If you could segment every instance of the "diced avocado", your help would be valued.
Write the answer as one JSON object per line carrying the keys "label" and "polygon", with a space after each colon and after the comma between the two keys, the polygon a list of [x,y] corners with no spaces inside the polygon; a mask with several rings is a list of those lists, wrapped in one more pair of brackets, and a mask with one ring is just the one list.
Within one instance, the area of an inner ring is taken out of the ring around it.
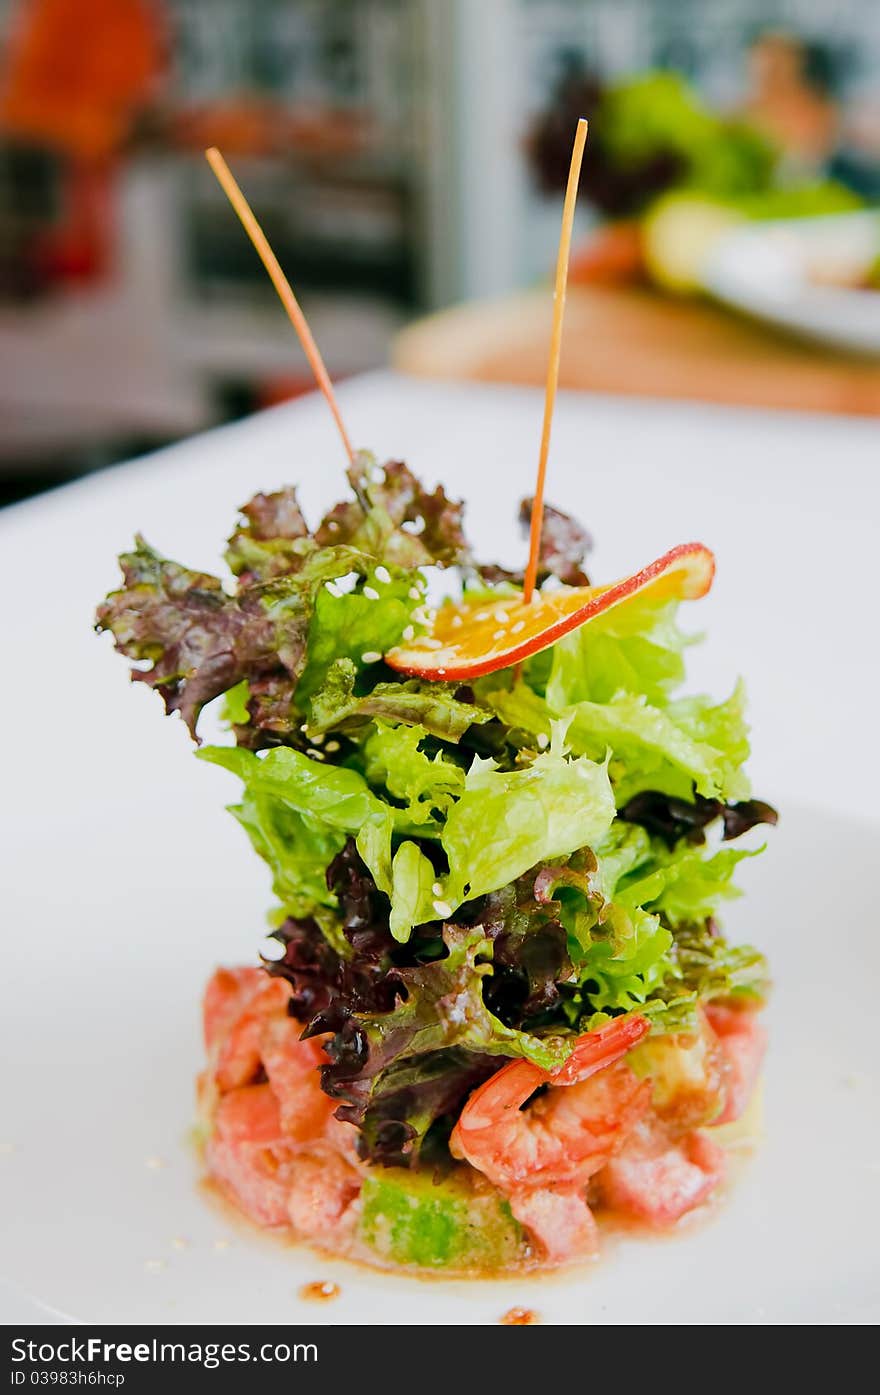
{"label": "diced avocado", "polygon": [[396,1169],[378,1169],[368,1174],[362,1190],[363,1206],[359,1230],[360,1238],[387,1262],[429,1269],[502,1269],[515,1263],[523,1254],[523,1235],[506,1201],[494,1188],[473,1185],[462,1170],[436,1182],[433,1173]]}
{"label": "diced avocado", "polygon": [[720,1112],[723,1102],[723,1076],[717,1044],[709,1031],[702,1025],[694,1034],[665,1035],[647,1038],[628,1054],[627,1063],[640,1078],[650,1078],[653,1087],[652,1104],[662,1117],[672,1117],[691,1127],[711,1121]]}

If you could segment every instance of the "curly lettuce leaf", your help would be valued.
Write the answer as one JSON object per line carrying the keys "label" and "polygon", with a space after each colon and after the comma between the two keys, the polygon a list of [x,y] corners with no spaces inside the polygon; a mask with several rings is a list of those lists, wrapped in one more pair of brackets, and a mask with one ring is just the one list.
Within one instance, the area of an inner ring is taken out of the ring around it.
{"label": "curly lettuce leaf", "polygon": [[[405,813],[380,799],[357,770],[327,764],[288,747],[278,747],[260,756],[240,747],[208,747],[198,752],[200,758],[236,773],[245,785],[245,798],[233,810],[257,850],[273,871],[273,882],[285,908],[297,916],[308,913],[317,904],[326,904],[326,897],[318,896],[318,858],[327,853],[322,873],[350,835],[354,835],[379,888],[394,899],[392,836],[425,830],[425,824],[414,824]],[[428,898],[414,907],[422,921],[433,917]],[[407,935],[414,922],[407,919]],[[407,913],[413,909],[409,899],[406,904]]]}
{"label": "curly lettuce leaf", "polygon": [[307,525],[300,509],[295,488],[287,487],[273,493],[259,493],[239,509],[241,518],[228,543],[225,560],[235,576],[265,580],[298,570],[308,552],[314,548]]}
{"label": "curly lettuce leaf", "polygon": [[443,897],[453,908],[464,900],[501,888],[541,861],[563,856],[593,843],[608,831],[616,811],[607,768],[584,757],[567,757],[563,724],[554,727],[550,748],[537,756],[527,768],[511,771],[499,770],[491,761],[475,758],[467,774],[464,792],[449,810],[440,839],[451,869],[443,884]]}
{"label": "curly lettuce leaf", "polygon": [[306,703],[325,681],[332,666],[342,660],[348,660],[358,671],[373,669],[381,663],[383,654],[400,640],[421,598],[411,574],[396,567],[364,567],[359,556],[357,564],[349,569],[359,574],[358,584],[350,591],[340,591],[338,584],[344,572],[337,572],[314,595],[307,639],[307,660],[298,681],[297,698],[300,704]]}
{"label": "curly lettuce leaf", "polygon": [[[277,630],[258,593],[247,589],[240,598],[227,596],[218,577],[190,570],[156,553],[139,534],[133,551],[119,557],[124,583],[97,608],[96,629],[112,632],[117,650],[142,667],[132,669],[132,680],[146,683],[161,693],[167,713],[179,712],[195,739],[197,719],[204,705],[239,683],[247,674],[279,667]],[[285,637],[287,659],[297,667],[305,653],[306,626],[293,620]]]}
{"label": "curly lettuce leaf", "polygon": [[739,684],[727,701],[719,705],[704,697],[694,697],[661,706],[652,706],[642,694],[621,693],[603,703],[583,700],[558,710],[521,680],[509,690],[499,687],[484,694],[488,703],[505,724],[532,733],[536,742],[546,741],[554,720],[566,720],[569,745],[574,752],[600,761],[611,752],[609,771],[619,808],[644,790],[658,791],[683,800],[693,799],[694,791],[705,798],[740,799],[748,795],[750,786],[740,767],[748,752],[747,729],[744,718],[744,690]]}
{"label": "curly lettuce leaf", "polygon": [[381,466],[370,453],[361,451],[356,456],[347,473],[355,498],[334,507],[325,517],[314,535],[320,546],[346,542],[391,565],[411,570],[431,565],[448,566],[466,562],[469,554],[462,527],[463,504],[448,498],[440,485],[429,492],[402,461],[390,461]]}
{"label": "curly lettuce leaf", "polygon": [[[433,760],[419,750],[417,728],[387,728],[373,734],[383,759],[366,768],[391,783],[385,787],[397,804],[382,799],[358,770],[328,764],[288,747],[275,748],[261,757],[241,748],[208,747],[200,756],[239,775],[251,796],[276,800],[319,827],[356,836],[358,849],[380,888],[390,899],[390,926],[395,938],[405,942],[414,926],[435,919],[449,919],[463,901],[502,888],[540,861],[566,855],[602,837],[610,827],[616,811],[606,768],[585,758],[567,758],[562,729],[555,730],[552,745],[527,768],[510,772],[498,770],[491,761],[475,758],[466,774],[439,753]],[[444,876],[407,835],[437,838],[451,870]]]}
{"label": "curly lettuce leaf", "polygon": [[663,983],[669,970],[668,953],[673,942],[670,930],[661,924],[658,917],[639,909],[628,912],[619,907],[612,907],[607,914],[605,927],[609,937],[594,939],[577,970],[582,992],[575,996],[591,1019],[594,1014],[633,1010],[642,1006],[652,992]]}
{"label": "curly lettuce leaf", "polygon": [[330,1096],[343,1102],[337,1115],[361,1128],[362,1150],[374,1160],[397,1163],[413,1161],[432,1121],[459,1104],[470,1088],[492,1070],[492,1059],[520,1057],[551,1070],[566,1060],[575,1039],[570,1035],[539,1037],[508,1027],[485,1006],[483,985],[492,972],[492,947],[481,927],[447,926],[443,929],[444,957],[421,966],[398,969],[392,976],[401,989],[392,1011],[354,1013],[329,1045],[330,1064],[322,1069],[322,1086]]}
{"label": "curly lettuce leaf", "polygon": [[643,905],[662,913],[672,926],[691,921],[703,921],[717,914],[722,902],[740,896],[741,892],[733,883],[734,868],[743,860],[756,855],[755,851],[727,848],[707,855],[703,850],[684,845],[670,852],[665,849],[657,850],[650,869],[627,884],[621,892],[629,904]]}
{"label": "curly lettuce leaf", "polygon": [[550,650],[551,662],[544,695],[552,708],[560,710],[582,701],[604,703],[620,693],[640,695],[652,703],[662,703],[685,678],[683,650],[695,640],[679,629],[676,620],[678,605],[676,601],[658,601],[648,593],[632,599],[624,606],[616,607],[558,641]]}
{"label": "curly lettuce leaf", "polygon": [[706,838],[705,830],[719,818],[722,822],[723,828],[722,841],[736,839],[760,823],[775,825],[778,821],[777,811],[764,801],[753,799],[725,804],[717,799],[707,799],[697,794],[693,800],[683,800],[657,790],[646,790],[636,795],[619,808],[619,818],[638,825],[664,842],[671,851],[682,838],[692,845],[704,845]]}
{"label": "curly lettuce leaf", "polygon": [[419,726],[390,726],[377,720],[362,746],[366,778],[370,784],[383,786],[394,799],[400,802],[413,822],[418,823],[445,818],[453,803],[464,793],[466,782],[465,770],[439,750],[431,757],[421,747],[428,733]]}
{"label": "curly lettuce leaf", "polygon": [[419,680],[377,683],[363,694],[356,693],[357,667],[351,659],[339,658],[330,666],[320,687],[310,695],[307,731],[310,736],[323,735],[331,731],[356,732],[364,729],[371,719],[417,726],[434,736],[452,742],[458,742],[471,725],[485,723],[493,719],[490,711],[458,696],[461,690],[457,685]]}
{"label": "curly lettuce leaf", "polygon": [[[194,738],[202,707],[245,680],[249,686],[247,721],[233,724],[237,741],[251,749],[295,739],[300,714],[296,711],[320,685],[334,660],[349,657],[359,670],[373,668],[383,652],[399,641],[420,598],[418,568],[467,562],[469,555],[461,529],[461,505],[447,499],[441,488],[428,492],[400,461],[380,467],[372,456],[360,452],[348,473],[355,497],[328,513],[314,535],[310,536],[293,488],[257,495],[240,510],[240,521],[228,544],[227,561],[238,582],[233,590],[216,577],[164,559],[138,536],[134,550],[120,557],[124,583],[98,608],[97,629],[113,632],[117,648],[137,665],[132,677],[158,689],[169,713],[180,711]],[[349,592],[337,584],[353,574],[358,584]]]}
{"label": "curly lettuce leaf", "polygon": [[[575,519],[544,501],[538,553],[536,579],[539,586],[552,576],[569,586],[586,586],[590,584],[585,568],[586,559],[593,546],[592,537]],[[496,564],[479,564],[476,569],[478,575],[492,586],[506,581],[522,588],[525,572],[510,570]],[[534,498],[526,497],[520,501],[518,516],[521,531],[526,539],[530,533]]]}
{"label": "curly lettuce leaf", "polygon": [[299,917],[319,914],[321,908],[333,908],[334,899],[327,886],[327,868],[345,844],[345,833],[291,809],[276,799],[247,791],[239,803],[228,807],[247,834],[255,850],[269,866],[272,876],[272,889],[284,914]]}

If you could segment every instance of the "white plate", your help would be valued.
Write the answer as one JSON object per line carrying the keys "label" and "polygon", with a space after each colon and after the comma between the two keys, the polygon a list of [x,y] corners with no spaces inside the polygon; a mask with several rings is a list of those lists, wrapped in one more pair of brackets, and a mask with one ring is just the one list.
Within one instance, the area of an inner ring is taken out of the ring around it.
{"label": "white plate", "polygon": [[880,354],[880,292],[821,282],[859,278],[880,254],[880,213],[860,212],[849,214],[741,225],[718,240],[709,257],[701,279],[706,290],[737,309],[791,331],[844,349]]}
{"label": "white plate", "polygon": [[[122,661],[88,631],[92,606],[114,580],[114,555],[138,525],[168,553],[211,567],[238,505],[252,490],[302,476],[310,510],[340,494],[339,450],[318,402],[306,400],[10,511],[0,519],[4,617],[4,939],[0,1002],[4,1088],[0,1153],[1,1317],[114,1321],[494,1322],[512,1304],[535,1307],[548,1322],[616,1323],[873,1321],[879,1316],[876,989],[880,968],[876,930],[877,760],[873,729],[877,684],[871,540],[879,509],[875,429],[869,423],[561,396],[554,435],[550,496],[585,516],[601,541],[595,571],[608,577],[697,534],[717,546],[720,566],[714,595],[694,609],[694,626],[710,625],[711,639],[692,664],[699,680],[721,689],[743,668],[755,698],[757,791],[783,808],[770,853],[747,866],[748,895],[728,912],[730,929],[767,947],[775,972],[765,1142],[724,1206],[667,1241],[620,1241],[596,1267],[553,1280],[431,1284],[368,1272],[264,1241],[218,1212],[200,1195],[187,1138],[200,1053],[197,998],[214,963],[254,960],[269,895],[265,872],[222,806],[232,792],[226,774],[193,761],[183,729],[162,718],[156,696],[127,684]],[[487,552],[514,552],[513,503],[528,488],[540,429],[540,395],[530,391],[407,383],[383,374],[348,386],[343,405],[355,436],[472,496],[473,531]],[[298,1299],[299,1285],[321,1277],[341,1283],[340,1300],[317,1308]]]}

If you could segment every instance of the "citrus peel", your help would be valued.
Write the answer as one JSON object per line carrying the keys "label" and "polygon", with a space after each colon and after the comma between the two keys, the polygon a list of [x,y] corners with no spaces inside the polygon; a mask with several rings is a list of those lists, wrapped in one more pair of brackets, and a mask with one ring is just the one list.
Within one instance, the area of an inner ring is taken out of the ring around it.
{"label": "citrus peel", "polygon": [[713,552],[698,542],[675,547],[639,571],[607,587],[563,588],[534,594],[528,603],[520,595],[480,593],[472,598],[442,604],[434,614],[427,632],[385,653],[385,662],[393,669],[408,676],[447,681],[468,681],[519,663],[549,647],[565,635],[639,595],[649,593],[658,599],[699,599],[711,588],[715,567]]}

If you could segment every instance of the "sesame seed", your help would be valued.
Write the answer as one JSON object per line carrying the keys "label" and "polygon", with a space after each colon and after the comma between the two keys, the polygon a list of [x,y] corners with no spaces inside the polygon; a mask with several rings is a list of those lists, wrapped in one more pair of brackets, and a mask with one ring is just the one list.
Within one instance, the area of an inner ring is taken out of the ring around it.
{"label": "sesame seed", "polygon": [[162,1271],[166,1268],[166,1262],[161,1259],[147,1259],[144,1263],[145,1271],[154,1273]]}
{"label": "sesame seed", "polygon": [[452,914],[452,909],[450,905],[444,901],[440,900],[434,900],[433,904],[433,908],[438,917],[444,919],[448,919]]}
{"label": "sesame seed", "polygon": [[520,633],[525,627],[525,620],[520,620],[511,627],[511,633],[516,634]]}
{"label": "sesame seed", "polygon": [[151,1170],[158,1170],[164,1168],[167,1164],[163,1158],[156,1156],[151,1156],[145,1159],[145,1166]]}
{"label": "sesame seed", "polygon": [[390,573],[384,565],[380,565],[375,570],[375,576],[378,581],[383,584],[390,584],[392,578]]}
{"label": "sesame seed", "polygon": [[505,628],[499,628],[498,630],[494,631],[492,636],[493,640],[498,640],[502,639],[506,636],[507,632]]}
{"label": "sesame seed", "polygon": [[324,761],[324,756],[323,752],[313,747],[308,747],[306,754],[313,759]]}
{"label": "sesame seed", "polygon": [[318,746],[322,744],[325,740],[325,735],[322,733],[317,733],[312,737],[312,741],[314,745]]}
{"label": "sesame seed", "polygon": [[549,745],[549,738],[546,733],[540,733],[537,737],[537,745],[540,750],[545,750]]}
{"label": "sesame seed", "polygon": [[488,620],[491,613],[487,608],[476,612],[474,619],[478,622],[482,622]]}
{"label": "sesame seed", "polygon": [[452,618],[451,623],[453,627],[458,628],[463,625],[463,618],[459,613],[455,613]]}
{"label": "sesame seed", "polygon": [[493,612],[494,618],[499,624],[506,625],[509,619],[508,612],[503,608],[499,606]]}
{"label": "sesame seed", "polygon": [[337,752],[340,750],[340,743],[336,740],[326,741],[325,750],[329,755]]}
{"label": "sesame seed", "polygon": [[413,640],[415,636],[415,629],[413,625],[407,625],[402,633],[402,638],[408,642]]}
{"label": "sesame seed", "polygon": [[408,593],[408,597],[419,602],[422,598],[422,592],[416,587],[414,586],[409,589]]}
{"label": "sesame seed", "polygon": [[385,483],[386,479],[386,473],[383,467],[377,465],[370,468],[370,479],[372,483],[379,485]]}
{"label": "sesame seed", "polygon": [[423,647],[433,650],[442,649],[444,646],[442,641],[438,639],[430,637],[425,637],[420,640]]}
{"label": "sesame seed", "polygon": [[370,586],[365,586],[362,593],[367,599],[374,600],[379,600],[379,594],[377,590]]}
{"label": "sesame seed", "polygon": [[432,887],[432,894],[436,897],[442,896],[442,886],[439,882],[435,882]]}
{"label": "sesame seed", "polygon": [[338,532],[340,527],[339,521],[332,519],[328,521],[328,527],[329,531],[334,532]]}
{"label": "sesame seed", "polygon": [[378,651],[366,651],[361,654],[361,659],[364,664],[370,665],[381,661],[383,655]]}

